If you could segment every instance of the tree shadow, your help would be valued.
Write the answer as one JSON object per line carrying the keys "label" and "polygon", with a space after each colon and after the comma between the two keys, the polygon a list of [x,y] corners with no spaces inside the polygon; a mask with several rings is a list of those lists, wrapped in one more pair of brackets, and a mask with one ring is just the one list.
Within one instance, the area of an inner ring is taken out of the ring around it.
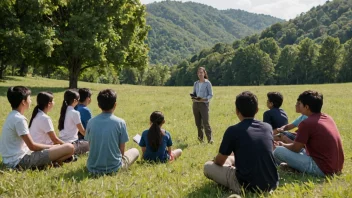
{"label": "tree shadow", "polygon": [[178,140],[176,139],[174,142],[174,149],[180,149],[184,150],[185,149],[189,146],[187,142],[186,141]]}
{"label": "tree shadow", "polygon": [[85,179],[90,178],[94,178],[94,176],[90,174],[85,166],[83,166],[71,171],[64,174],[60,176],[61,178],[61,176],[66,180],[73,180],[79,183],[80,182]]}
{"label": "tree shadow", "polygon": [[[31,95],[34,96],[36,96],[39,92],[46,91],[54,93],[63,92],[67,90],[69,88],[59,87],[33,87],[27,86],[31,91]],[[7,96],[7,93],[9,86],[0,86],[0,96]]]}
{"label": "tree shadow", "polygon": [[217,197],[229,197],[232,193],[230,190],[210,180],[207,182],[205,184],[191,192],[187,195],[184,197],[189,198],[205,198],[210,197],[208,198]]}

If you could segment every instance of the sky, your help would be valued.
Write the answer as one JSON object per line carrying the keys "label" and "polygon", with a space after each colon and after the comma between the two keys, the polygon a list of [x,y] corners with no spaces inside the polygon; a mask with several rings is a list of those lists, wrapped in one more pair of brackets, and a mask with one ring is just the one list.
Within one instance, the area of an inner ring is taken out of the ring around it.
{"label": "sky", "polygon": [[[192,1],[208,5],[222,10],[225,9],[239,9],[254,13],[265,14],[288,20],[288,19],[292,19],[299,15],[303,12],[307,12],[314,6],[325,4],[326,0],[192,0]],[[163,0],[141,0],[142,3],[145,4],[162,1]],[[185,2],[190,0],[176,0]]]}

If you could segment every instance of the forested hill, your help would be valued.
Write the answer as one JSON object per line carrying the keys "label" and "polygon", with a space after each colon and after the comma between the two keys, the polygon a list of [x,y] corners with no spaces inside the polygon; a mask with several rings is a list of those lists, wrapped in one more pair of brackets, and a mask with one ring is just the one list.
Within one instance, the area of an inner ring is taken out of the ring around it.
{"label": "forested hill", "polygon": [[284,22],[275,24],[266,29],[259,34],[254,34],[243,39],[234,41],[232,44],[218,43],[211,48],[202,50],[191,58],[183,61],[176,67],[171,69],[171,76],[166,85],[176,85],[180,86],[191,85],[197,77],[195,74],[197,69],[200,65],[206,67],[208,71],[208,75],[211,79],[213,85],[250,85],[273,84],[292,84],[352,82],[352,0],[335,0],[333,1],[328,1],[323,5],[311,8],[308,12],[302,14],[294,19]]}
{"label": "forested hill", "polygon": [[147,4],[147,24],[151,26],[148,37],[150,63],[154,64],[159,63],[170,65],[178,64],[182,59],[189,58],[189,56],[196,53],[205,48],[208,48],[219,42],[230,43],[237,39],[257,33],[275,23],[284,21],[271,16],[260,14],[255,14],[240,10],[218,10],[212,7],[198,3],[190,2],[164,1],[162,2]]}

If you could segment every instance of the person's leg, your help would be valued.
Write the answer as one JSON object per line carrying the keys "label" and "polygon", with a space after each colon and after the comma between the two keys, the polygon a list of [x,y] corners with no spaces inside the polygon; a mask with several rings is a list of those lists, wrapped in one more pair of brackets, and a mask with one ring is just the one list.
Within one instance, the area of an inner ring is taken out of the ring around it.
{"label": "person's leg", "polygon": [[273,152],[274,157],[281,162],[285,162],[286,163],[291,167],[299,171],[304,173],[313,174],[319,176],[324,176],[324,175],[321,170],[317,167],[314,161],[311,157],[306,155],[304,152],[296,153],[284,147],[280,146],[278,146]]}
{"label": "person's leg", "polygon": [[176,149],[172,151],[172,153],[174,157],[174,159],[176,159],[181,156],[182,152],[182,150],[180,149]]}
{"label": "person's leg", "polygon": [[41,168],[51,164],[52,160],[50,160],[49,155],[49,151],[48,149],[44,149],[44,150],[32,152],[25,155],[16,166],[16,168],[20,169],[24,169]]}
{"label": "person's leg", "polygon": [[139,157],[139,153],[138,149],[134,148],[130,148],[132,149],[127,150],[124,154],[122,162],[122,166],[123,168],[127,168],[131,166],[138,158]]}
{"label": "person's leg", "polygon": [[199,108],[199,106],[198,102],[193,102],[193,107],[192,105],[193,113],[194,117],[196,126],[197,126],[198,134],[198,139],[201,141],[203,141],[203,128],[201,116]]}
{"label": "person's leg", "polygon": [[214,141],[212,139],[212,130],[210,126],[209,119],[209,103],[202,103],[198,104],[200,105],[200,112],[203,123],[205,129],[205,133],[208,141],[209,143],[213,143],[210,141]]}
{"label": "person's leg", "polygon": [[89,151],[89,142],[84,140],[80,140],[76,141],[72,143],[74,147],[74,154],[77,155],[83,154]]}
{"label": "person's leg", "polygon": [[213,161],[209,161],[205,163],[204,168],[204,175],[208,178],[219,184],[220,184],[230,189],[236,193],[238,194],[242,191],[241,190],[240,184],[239,184],[235,174],[236,170],[235,167],[226,165],[222,166],[220,166],[216,165]]}
{"label": "person's leg", "polygon": [[51,161],[55,161],[60,163],[71,157],[74,153],[74,147],[73,145],[69,143],[65,143],[65,144],[55,146],[49,149],[48,148],[49,156],[49,157]]}

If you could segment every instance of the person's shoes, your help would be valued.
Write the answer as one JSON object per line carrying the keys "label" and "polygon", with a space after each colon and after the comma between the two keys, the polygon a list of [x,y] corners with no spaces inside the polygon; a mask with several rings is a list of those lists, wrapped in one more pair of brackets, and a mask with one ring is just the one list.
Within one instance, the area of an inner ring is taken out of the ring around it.
{"label": "person's shoes", "polygon": [[213,144],[215,142],[213,140],[209,140],[208,142],[209,144]]}
{"label": "person's shoes", "polygon": [[76,155],[72,155],[72,156],[64,161],[63,162],[65,163],[74,162],[78,160],[78,156]]}

